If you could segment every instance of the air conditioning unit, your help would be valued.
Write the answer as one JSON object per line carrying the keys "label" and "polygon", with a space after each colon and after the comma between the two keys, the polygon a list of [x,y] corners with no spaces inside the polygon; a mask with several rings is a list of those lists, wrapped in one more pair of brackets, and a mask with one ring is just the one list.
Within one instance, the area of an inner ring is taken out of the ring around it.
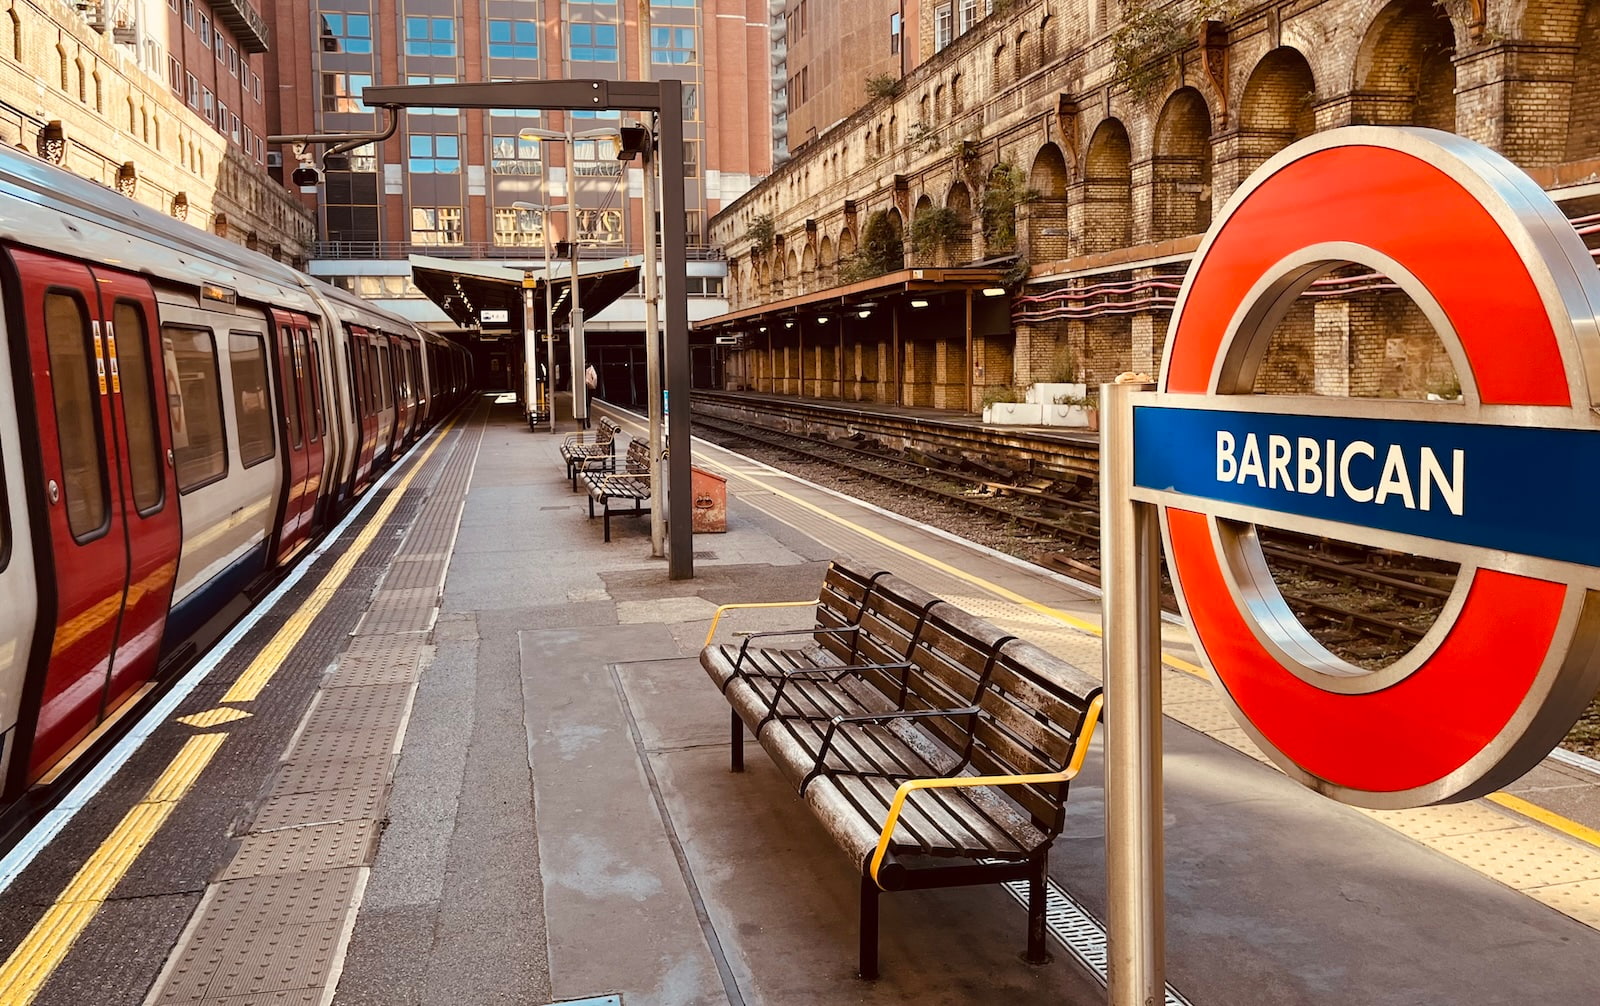
{"label": "air conditioning unit", "polygon": [[282,155],[280,151],[269,151],[266,155],[266,165],[270,168],[282,167]]}

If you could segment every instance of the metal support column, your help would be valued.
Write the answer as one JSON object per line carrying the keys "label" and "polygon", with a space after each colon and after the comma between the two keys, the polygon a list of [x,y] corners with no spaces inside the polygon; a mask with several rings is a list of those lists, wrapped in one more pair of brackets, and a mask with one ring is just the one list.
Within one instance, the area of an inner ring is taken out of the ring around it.
{"label": "metal support column", "polygon": [[[694,577],[691,519],[692,507],[690,422],[691,364],[687,310],[686,249],[685,195],[681,169],[664,171],[662,180],[663,258],[668,265],[664,277],[667,379],[667,401],[678,401],[679,419],[669,424],[667,451],[668,486],[669,578],[676,580]],[[681,82],[676,80],[659,81],[661,107],[659,153],[663,165],[682,165],[684,150]]]}
{"label": "metal support column", "polygon": [[1101,386],[1101,471],[1102,583],[1104,603],[1104,673],[1107,719],[1106,766],[1106,816],[1109,1000],[1111,1006],[1157,1006],[1164,1002],[1164,906],[1159,627],[1159,541],[1157,508],[1130,498],[1133,481],[1133,392],[1151,389],[1150,385],[1108,384]]}

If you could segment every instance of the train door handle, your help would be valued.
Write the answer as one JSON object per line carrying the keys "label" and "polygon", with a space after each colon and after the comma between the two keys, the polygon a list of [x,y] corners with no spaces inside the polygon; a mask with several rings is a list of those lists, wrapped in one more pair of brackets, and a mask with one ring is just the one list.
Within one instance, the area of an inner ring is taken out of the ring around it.
{"label": "train door handle", "polygon": [[47,481],[47,494],[50,504],[54,505],[58,503],[60,499],[60,489],[58,483],[53,478]]}

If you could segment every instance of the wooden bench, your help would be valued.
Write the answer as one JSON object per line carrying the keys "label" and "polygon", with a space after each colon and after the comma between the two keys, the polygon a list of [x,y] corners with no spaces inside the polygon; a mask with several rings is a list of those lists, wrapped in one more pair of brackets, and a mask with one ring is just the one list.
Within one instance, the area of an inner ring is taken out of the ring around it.
{"label": "wooden bench", "polygon": [[589,494],[589,518],[596,517],[595,505],[598,501],[603,506],[604,528],[604,541],[610,541],[610,521],[613,501],[629,501],[632,509],[620,512],[630,516],[648,515],[650,510],[639,505],[651,499],[651,467],[648,446],[643,440],[636,438],[629,442],[622,470],[582,470],[580,476]]}
{"label": "wooden bench", "polygon": [[1068,786],[1083,764],[1103,703],[1098,681],[1072,666],[889,573],[867,571],[836,559],[826,573],[818,600],[791,604],[816,606],[815,625],[794,631],[752,633],[738,643],[712,643],[718,620],[730,609],[786,605],[726,605],[719,608],[701,655],[702,664],[731,705],[732,769],[743,771],[743,731],[750,729],[860,875],[860,975],[876,978],[879,892],[1027,880],[1029,889],[1027,961],[1046,963],[1045,926],[1047,851],[1064,826]]}
{"label": "wooden bench", "polygon": [[565,439],[559,452],[565,464],[568,477],[575,493],[578,473],[583,470],[604,471],[615,470],[615,438],[621,431],[620,426],[609,417],[600,417],[595,432],[569,434]]}

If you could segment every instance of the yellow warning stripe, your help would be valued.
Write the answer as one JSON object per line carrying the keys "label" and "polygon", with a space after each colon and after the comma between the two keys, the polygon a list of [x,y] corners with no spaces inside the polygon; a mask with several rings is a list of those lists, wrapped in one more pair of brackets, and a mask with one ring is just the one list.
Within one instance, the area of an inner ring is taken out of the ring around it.
{"label": "yellow warning stripe", "polygon": [[222,698],[222,702],[239,703],[255,700],[298,642],[308,633],[313,623],[333,597],[374,540],[410,484],[442,442],[445,434],[459,421],[459,416],[446,425],[401,481],[392,489],[383,503],[367,522],[351,546],[335,563],[321,582],[257,655]]}
{"label": "yellow warning stripe", "polygon": [[112,891],[220,748],[227,735],[219,733],[192,736],[138,805],[134,806],[79,871],[60,896],[0,968],[0,1002],[10,1006],[23,1006],[31,1002]]}
{"label": "yellow warning stripe", "polygon": [[1503,792],[1497,792],[1486,796],[1487,800],[1547,826],[1591,846],[1600,847],[1600,831],[1578,823],[1523,799]]}

